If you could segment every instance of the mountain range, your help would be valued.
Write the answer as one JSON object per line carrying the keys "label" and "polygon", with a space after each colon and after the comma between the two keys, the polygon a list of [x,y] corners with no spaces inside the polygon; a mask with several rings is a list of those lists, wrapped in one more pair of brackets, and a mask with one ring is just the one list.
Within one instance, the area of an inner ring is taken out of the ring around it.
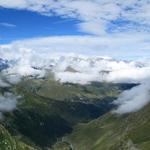
{"label": "mountain range", "polygon": [[21,60],[1,60],[1,64],[4,66],[0,73],[0,144],[0,150],[78,150],[148,150],[150,147],[150,138],[149,129],[150,125],[149,92],[149,63],[144,63],[144,61],[120,61],[109,58],[105,58],[97,57],[93,58],[72,56],[61,56],[59,57],[52,57],[38,65],[38,62],[34,61],[33,62]]}

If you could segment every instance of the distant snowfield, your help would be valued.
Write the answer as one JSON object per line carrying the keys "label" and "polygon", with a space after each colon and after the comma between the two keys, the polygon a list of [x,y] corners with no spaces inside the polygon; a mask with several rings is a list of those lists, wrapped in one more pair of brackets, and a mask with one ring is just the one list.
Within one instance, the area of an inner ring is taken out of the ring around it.
{"label": "distant snowfield", "polygon": [[[55,76],[56,80],[65,83],[65,82],[82,84],[88,84],[93,81],[103,82],[124,83],[140,83],[140,85],[131,89],[131,90],[123,92],[119,97],[114,103],[118,105],[117,109],[113,111],[120,114],[124,113],[128,113],[136,111],[144,107],[148,103],[150,102],[150,69],[150,60],[127,61],[121,60],[116,60],[109,57],[93,56],[88,56],[72,54],[52,54],[44,53],[40,54],[33,51],[29,49],[22,48],[16,53],[11,53],[11,51],[1,51],[1,58],[6,60],[10,67],[1,71],[0,83],[0,87],[7,87],[11,84],[15,84],[20,81],[21,76],[44,77],[47,72],[53,72]],[[1,77],[5,76],[5,80]]]}

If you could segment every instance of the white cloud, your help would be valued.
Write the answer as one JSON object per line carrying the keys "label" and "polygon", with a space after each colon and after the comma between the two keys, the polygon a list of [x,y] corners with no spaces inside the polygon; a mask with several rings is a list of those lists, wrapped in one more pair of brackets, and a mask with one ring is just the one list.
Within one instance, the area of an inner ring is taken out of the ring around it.
{"label": "white cloud", "polygon": [[[0,6],[5,7],[3,8],[23,9],[36,12],[42,15],[46,15],[51,16],[55,14],[63,18],[74,19],[81,20],[77,25],[79,30],[92,34],[94,36],[61,36],[42,38],[38,38],[21,41],[13,42],[14,49],[21,46],[26,48],[43,51],[45,48],[49,52],[72,52],[86,54],[106,55],[114,57],[130,58],[137,57],[150,57],[149,48],[150,50],[150,44],[149,38],[150,39],[149,31],[150,25],[149,12],[150,2],[146,0],[139,1],[137,0],[128,0],[124,1],[120,0],[73,0],[75,1],[67,0],[56,1],[54,0],[44,0],[40,1],[34,0],[18,0],[14,1],[10,0],[0,0]],[[116,23],[116,25],[112,26],[111,23],[116,21],[119,19],[126,21],[121,25]],[[109,30],[108,32],[109,27],[112,28],[111,34]]]}
{"label": "white cloud", "polygon": [[20,97],[21,96],[16,96],[11,93],[7,92],[2,96],[0,96],[0,119],[3,119],[3,113],[5,112],[9,112],[14,110],[14,108],[15,110],[17,105],[17,101]]}
{"label": "white cloud", "polygon": [[17,99],[20,97],[17,97],[10,93],[5,93],[4,96],[0,96],[0,112],[7,112],[11,111],[15,109],[17,104]]}
{"label": "white cloud", "polygon": [[12,28],[16,27],[16,25],[14,24],[3,22],[1,22],[0,25],[1,26]]}
{"label": "white cloud", "polygon": [[93,81],[100,81],[100,78],[98,73],[96,74],[81,73],[77,72],[76,73],[66,72],[59,72],[57,73],[56,71],[55,75],[56,79],[61,80],[59,81],[65,83],[67,82],[72,83],[76,83],[85,84],[89,83]]}
{"label": "white cloud", "polygon": [[[15,64],[6,70],[10,75],[12,82],[15,77],[15,74],[19,74],[20,76],[33,75],[38,75],[43,76],[45,72],[45,69],[50,69],[50,66],[54,66],[54,70],[57,78],[64,82],[69,82],[84,83],[92,81],[98,81],[105,80],[111,82],[139,82],[146,78],[149,78],[150,74],[150,66],[149,61],[145,62],[139,61],[133,61],[129,62],[123,61],[118,61],[110,59],[102,59],[96,56],[86,56],[77,55],[75,51],[75,54],[71,55],[70,56],[68,52],[78,49],[86,52],[95,49],[95,45],[101,47],[103,42],[101,44],[99,41],[99,37],[84,37],[79,36],[75,37],[50,37],[46,38],[34,39],[22,41],[13,42],[13,43],[9,45],[1,46],[0,54],[2,58],[11,61]],[[79,73],[66,73],[65,70],[69,66],[74,69]],[[102,77],[101,71],[109,71],[109,73]],[[116,46],[115,41],[120,39],[114,37],[114,47]],[[130,38],[123,40],[130,43]],[[108,44],[111,38],[104,41]],[[102,51],[101,55],[102,54],[108,55],[108,53],[103,53],[106,51]],[[41,70],[36,70],[32,67],[39,68]],[[61,54],[61,51],[66,52],[63,54]],[[109,50],[109,47],[105,48]],[[17,80],[21,77],[17,77]],[[119,53],[116,51],[117,55]],[[65,55],[68,53],[68,56]],[[137,37],[137,41],[139,40]]]}
{"label": "white cloud", "polygon": [[135,87],[130,90],[124,91],[114,103],[114,104],[118,105],[118,108],[112,112],[116,113],[121,114],[127,113],[134,112],[135,112],[139,110],[144,107],[144,106],[150,102],[150,80],[147,80],[140,85]]}
{"label": "white cloud", "polygon": [[8,0],[0,0],[0,6],[7,8],[24,9],[32,11],[37,12],[43,15],[53,15],[54,13],[62,17],[69,18],[73,18],[77,19],[81,21],[81,23],[79,26],[80,30],[95,34],[104,34],[106,33],[107,25],[112,21],[114,21],[120,18],[135,22],[139,24],[144,24],[143,26],[144,28],[144,25],[150,25],[150,20],[149,18],[150,14],[149,12],[150,2],[146,0],[139,1],[137,0],[128,0],[124,1],[120,0],[73,0],[75,1],[65,0],[58,1],[52,0],[44,0],[40,1],[34,0],[14,0],[16,1]]}
{"label": "white cloud", "polygon": [[[40,38],[36,38],[19,41],[12,42],[10,45],[0,47],[1,49],[0,53],[3,58],[5,58],[5,54],[7,53],[7,59],[13,52],[13,57],[17,57],[18,53],[17,54],[17,50],[21,48],[25,48],[33,50],[40,54],[45,53],[57,53],[67,52],[65,53],[71,52],[81,54],[85,54],[89,55],[93,54],[98,55],[104,55],[113,57],[118,58],[125,58],[125,57],[129,59],[135,57],[149,57],[149,44],[148,40],[150,37],[150,35],[145,33],[144,34],[140,33],[129,33],[127,34],[117,34],[101,36],[59,36]],[[4,47],[8,47],[9,48],[4,48]],[[12,49],[13,50],[8,50],[8,49]],[[134,38],[133,35],[134,34]]]}
{"label": "white cloud", "polygon": [[128,68],[124,68],[120,66],[122,68],[114,70],[107,76],[105,80],[111,82],[115,82],[117,83],[122,82],[127,83],[136,82],[134,83],[140,82],[145,79],[149,78],[150,76],[150,66],[141,68],[136,67],[138,68],[134,67],[136,66],[130,66],[130,65],[126,67]]}
{"label": "white cloud", "polygon": [[4,81],[2,81],[4,80],[0,78],[0,87],[3,87],[1,88],[5,87],[9,87],[10,85]]}

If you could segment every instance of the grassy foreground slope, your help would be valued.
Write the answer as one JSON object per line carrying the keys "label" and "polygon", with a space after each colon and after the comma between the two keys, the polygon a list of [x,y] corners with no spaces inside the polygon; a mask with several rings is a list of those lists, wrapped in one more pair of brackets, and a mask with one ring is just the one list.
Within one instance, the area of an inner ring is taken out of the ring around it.
{"label": "grassy foreground slope", "polygon": [[[120,115],[120,116],[109,113],[103,116],[88,123],[84,124],[80,124],[76,126],[71,134],[63,138],[64,141],[68,143],[72,146],[74,150],[149,150],[150,148],[150,104],[149,104],[139,111],[134,113],[124,115]],[[60,142],[54,146],[54,150],[59,150],[59,148],[63,142]]]}
{"label": "grassy foreground slope", "polygon": [[12,137],[8,131],[1,125],[0,126],[0,150],[36,150],[36,149],[22,142],[16,138]]}

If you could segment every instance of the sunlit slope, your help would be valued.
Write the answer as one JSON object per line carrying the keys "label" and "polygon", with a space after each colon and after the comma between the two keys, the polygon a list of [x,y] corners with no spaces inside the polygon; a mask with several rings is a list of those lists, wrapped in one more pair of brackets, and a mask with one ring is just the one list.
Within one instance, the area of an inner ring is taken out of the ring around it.
{"label": "sunlit slope", "polygon": [[150,104],[146,106],[146,107],[139,111],[135,113],[128,114],[119,116],[109,113],[97,119],[86,124],[83,124],[77,125],[71,135],[69,135],[63,139],[73,146],[75,150],[149,150],[150,148]]}
{"label": "sunlit slope", "polygon": [[116,97],[118,94],[122,89],[121,84],[119,84],[103,83],[93,82],[85,85],[77,84],[65,83],[67,84],[60,83],[60,82],[55,80],[52,75],[51,75],[46,78],[42,79],[26,79],[22,80],[17,87],[21,87],[25,89],[23,90],[29,91],[37,95],[48,98],[56,100],[68,100],[70,101],[75,99],[73,98],[83,98],[83,100],[87,100],[85,99],[88,98],[88,101],[103,98],[107,96],[108,97]]}

